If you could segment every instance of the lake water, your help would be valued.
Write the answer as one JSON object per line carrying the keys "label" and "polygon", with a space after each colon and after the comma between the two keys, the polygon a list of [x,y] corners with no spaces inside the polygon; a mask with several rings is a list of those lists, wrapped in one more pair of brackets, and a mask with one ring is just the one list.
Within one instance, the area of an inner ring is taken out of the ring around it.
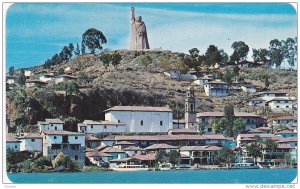
{"label": "lake water", "polygon": [[15,183],[200,183],[246,183],[291,183],[296,177],[297,173],[297,169],[247,169],[243,170],[189,170],[167,171],[157,171],[121,172],[111,172],[85,173],[16,173],[9,173],[8,176],[11,181]]}

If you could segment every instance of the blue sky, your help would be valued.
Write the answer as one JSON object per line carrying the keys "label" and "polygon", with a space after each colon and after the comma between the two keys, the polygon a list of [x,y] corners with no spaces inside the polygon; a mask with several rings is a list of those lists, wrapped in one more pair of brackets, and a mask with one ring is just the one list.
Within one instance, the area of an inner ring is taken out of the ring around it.
{"label": "blue sky", "polygon": [[[225,50],[228,54],[232,54],[231,44],[235,41],[243,40],[251,48],[267,48],[269,41],[275,38],[282,39],[289,37],[295,37],[297,34],[297,16],[295,10],[291,5],[284,3],[58,3],[54,4],[38,3],[18,3],[11,6],[7,12],[6,21],[6,58],[7,62],[6,67],[15,66],[15,68],[28,67],[42,64],[46,59],[59,52],[63,47],[71,42],[75,44],[81,42],[81,36],[86,29],[93,27],[102,31],[109,41],[103,48],[116,49],[125,49],[129,48],[129,42],[130,6],[136,6],[136,15],[141,15],[147,26],[149,42],[151,48],[160,48],[187,53],[189,49],[196,47],[200,50],[200,53],[204,53],[209,45],[213,44]],[[251,60],[251,52],[247,57]]]}

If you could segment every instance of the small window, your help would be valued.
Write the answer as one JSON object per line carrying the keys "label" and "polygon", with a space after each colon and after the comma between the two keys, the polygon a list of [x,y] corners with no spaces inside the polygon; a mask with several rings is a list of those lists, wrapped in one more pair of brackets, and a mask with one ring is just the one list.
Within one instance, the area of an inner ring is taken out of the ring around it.
{"label": "small window", "polygon": [[43,138],[46,139],[46,136]]}
{"label": "small window", "polygon": [[78,138],[78,136],[75,136],[76,141]]}
{"label": "small window", "polygon": [[143,120],[141,120],[140,124],[143,125]]}
{"label": "small window", "polygon": [[54,135],[54,139],[57,139],[56,135],[55,137]]}
{"label": "small window", "polygon": [[57,127],[55,125],[55,130],[57,130]]}
{"label": "small window", "polygon": [[17,149],[17,145],[15,145],[15,149]]}
{"label": "small window", "polygon": [[120,120],[118,120],[118,123],[120,123]]}
{"label": "small window", "polygon": [[289,106],[286,106],[286,108],[289,108]]}
{"label": "small window", "polygon": [[104,129],[107,129],[107,126],[105,124]]}
{"label": "small window", "polygon": [[279,106],[276,106],[276,108],[279,108]]}
{"label": "small window", "polygon": [[160,121],[160,126],[164,125],[163,124],[163,121]]}
{"label": "small window", "polygon": [[31,139],[31,142],[35,142],[35,139]]}
{"label": "small window", "polygon": [[75,160],[78,160],[78,156],[76,155],[74,156]]}
{"label": "small window", "polygon": [[93,125],[91,125],[91,129],[93,129]]}
{"label": "small window", "polygon": [[54,124],[51,124],[51,128],[53,125]]}
{"label": "small window", "polygon": [[116,125],[116,128],[118,128],[118,125]]}

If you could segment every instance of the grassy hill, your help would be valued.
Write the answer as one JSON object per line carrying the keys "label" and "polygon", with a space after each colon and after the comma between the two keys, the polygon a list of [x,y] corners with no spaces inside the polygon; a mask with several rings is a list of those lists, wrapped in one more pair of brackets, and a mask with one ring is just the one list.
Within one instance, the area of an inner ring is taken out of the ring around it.
{"label": "grassy hill", "polygon": [[[177,109],[179,118],[183,118],[184,112],[184,108],[185,92],[188,86],[193,81],[182,79],[170,79],[163,74],[163,71],[173,68],[178,68],[182,53],[176,53],[168,51],[156,51],[138,52],[122,50],[118,51],[122,56],[121,64],[116,68],[112,66],[105,68],[100,60],[100,54],[91,54],[81,55],[59,65],[53,66],[46,72],[57,71],[70,67],[72,71],[72,75],[82,78],[87,78],[90,82],[85,84],[79,83],[82,87],[78,95],[67,97],[59,93],[59,86],[51,84],[44,88],[34,89],[25,89],[28,98],[34,99],[34,103],[31,107],[30,111],[35,112],[35,117],[30,114],[22,124],[27,125],[36,124],[36,121],[49,117],[61,117],[69,119],[72,128],[76,122],[86,119],[91,119],[95,120],[104,119],[103,110],[116,105],[135,105],[164,106],[168,105],[174,110],[174,117],[177,117]],[[274,70],[263,68],[241,68],[240,74],[245,80],[259,86],[264,87],[265,77],[270,77],[270,83],[269,90],[284,90],[289,91],[291,96],[297,96],[297,71]],[[258,94],[253,94],[250,96],[246,94],[234,95],[222,98],[205,96],[203,88],[195,85],[197,101],[197,112],[210,111],[222,111],[224,106],[229,103],[233,104],[236,110],[243,111],[255,111],[250,107],[248,107],[246,100]],[[13,104],[14,99],[8,96],[7,106],[8,108],[8,119],[15,120],[17,116],[19,107]],[[150,56],[153,61],[149,64],[145,64],[142,58],[146,56]],[[43,70],[43,66],[37,66],[29,69],[37,72]],[[32,77],[37,79],[40,75],[36,75]]]}

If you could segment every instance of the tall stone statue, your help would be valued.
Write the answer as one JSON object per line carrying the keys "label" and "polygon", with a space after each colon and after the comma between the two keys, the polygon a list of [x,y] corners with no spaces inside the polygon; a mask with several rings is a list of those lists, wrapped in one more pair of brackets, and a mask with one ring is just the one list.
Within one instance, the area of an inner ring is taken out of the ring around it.
{"label": "tall stone statue", "polygon": [[136,18],[135,17],[134,7],[131,7],[131,35],[130,46],[130,50],[137,50],[150,49],[147,36],[147,32],[145,23],[142,21],[142,17],[140,16]]}

